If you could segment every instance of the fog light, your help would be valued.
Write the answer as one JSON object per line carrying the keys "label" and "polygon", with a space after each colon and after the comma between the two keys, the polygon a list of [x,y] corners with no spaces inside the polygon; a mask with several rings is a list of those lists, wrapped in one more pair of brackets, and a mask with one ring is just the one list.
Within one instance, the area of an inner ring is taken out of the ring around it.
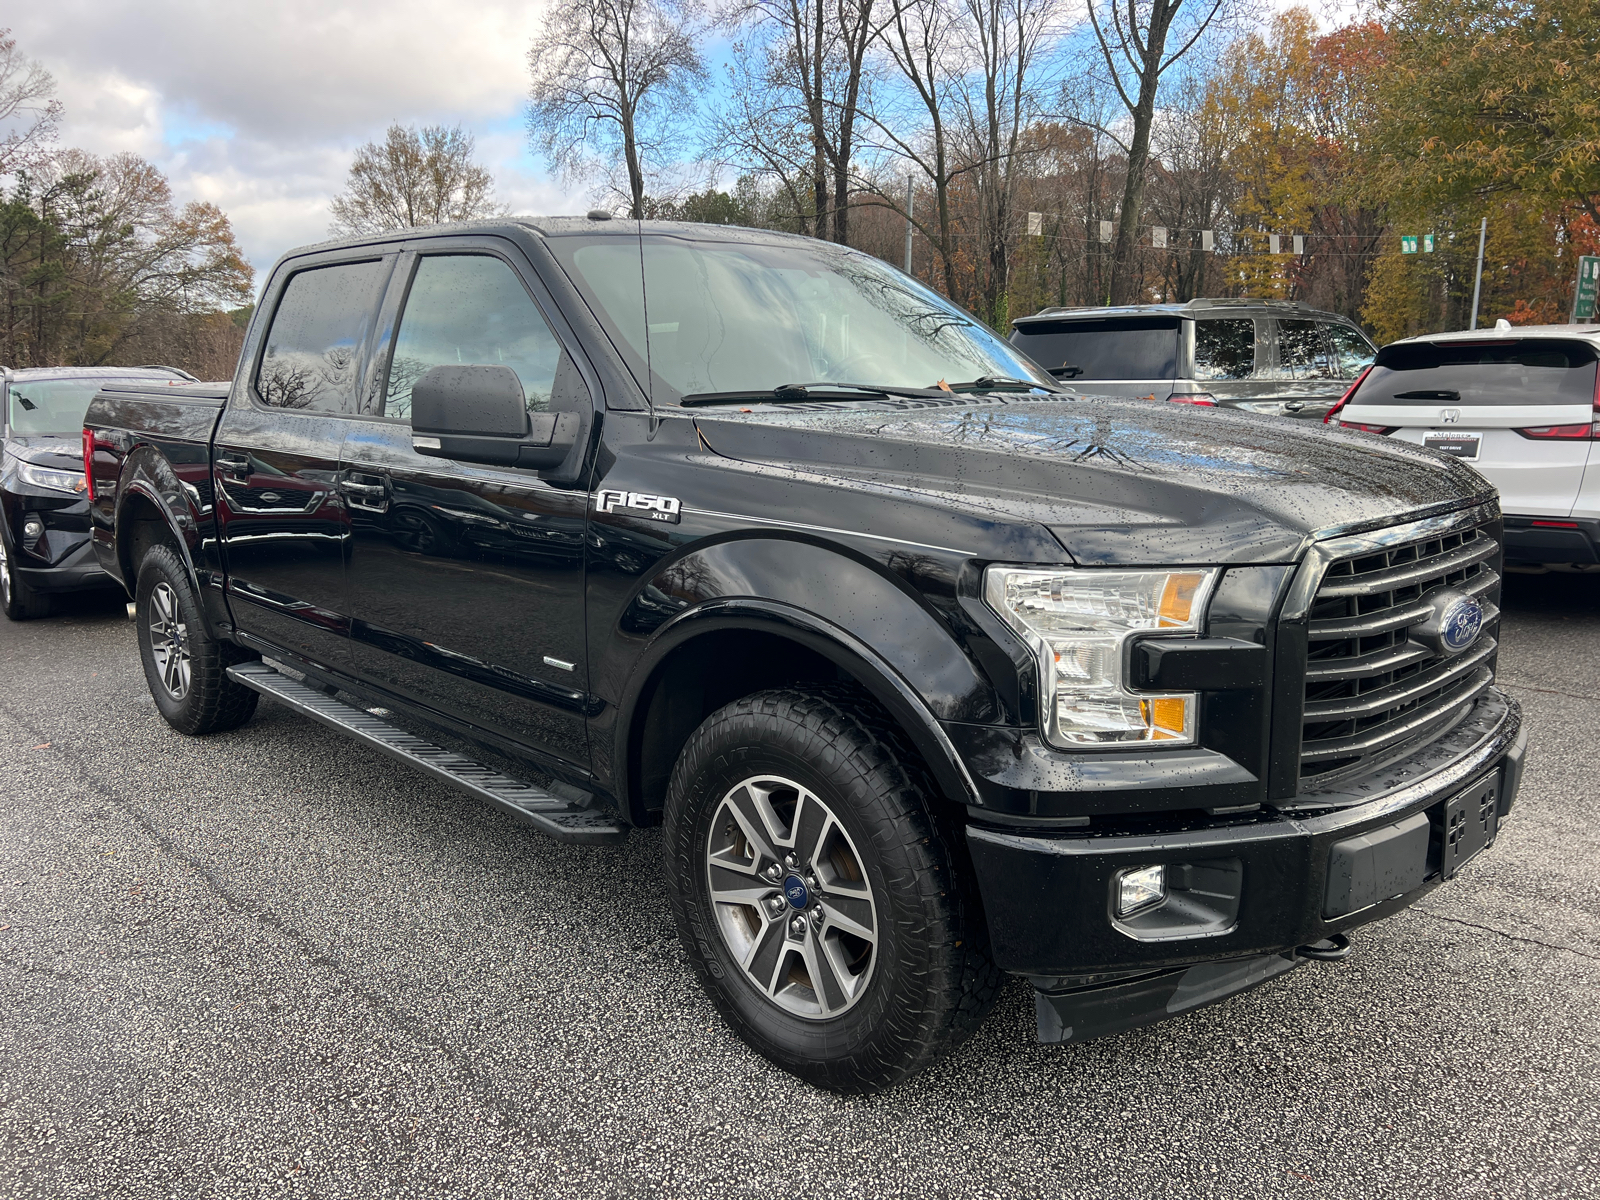
{"label": "fog light", "polygon": [[22,527],[23,537],[30,542],[36,540],[44,534],[44,527],[42,521],[36,517],[28,517]]}
{"label": "fog light", "polygon": [[1158,905],[1166,899],[1167,891],[1164,864],[1125,870],[1119,873],[1114,884],[1116,895],[1116,913],[1118,917],[1125,917]]}

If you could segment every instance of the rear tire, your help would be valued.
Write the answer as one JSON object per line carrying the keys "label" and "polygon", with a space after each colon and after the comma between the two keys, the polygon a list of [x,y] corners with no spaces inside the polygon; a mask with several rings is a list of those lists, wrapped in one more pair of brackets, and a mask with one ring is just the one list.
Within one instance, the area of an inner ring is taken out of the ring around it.
{"label": "rear tire", "polygon": [[17,576],[4,536],[0,533],[0,604],[9,620],[18,621],[48,616],[52,608],[52,599],[49,595],[36,592]]}
{"label": "rear tire", "polygon": [[664,817],[666,873],[682,941],[695,971],[722,1015],[748,1044],[783,1068],[815,1084],[842,1092],[872,1092],[898,1083],[930,1065],[975,1030],[994,1002],[1002,978],[987,955],[987,933],[961,845],[931,814],[932,782],[892,721],[856,689],[830,687],[759,692],[716,711],[690,738],[672,773]]}
{"label": "rear tire", "polygon": [[234,729],[252,717],[260,695],[226,676],[226,667],[256,657],[230,643],[221,642],[207,632],[199,600],[184,562],[169,545],[152,547],[140,565],[135,596],[135,615],[141,659],[150,691],[162,715],[173,728],[188,735],[202,735]]}

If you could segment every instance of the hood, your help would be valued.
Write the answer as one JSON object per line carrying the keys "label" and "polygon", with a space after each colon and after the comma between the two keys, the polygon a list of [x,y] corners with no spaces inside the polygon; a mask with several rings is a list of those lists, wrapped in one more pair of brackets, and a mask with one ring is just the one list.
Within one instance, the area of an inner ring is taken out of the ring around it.
{"label": "hood", "polygon": [[82,468],[82,443],[79,435],[36,435],[12,436],[5,440],[5,451],[16,458],[44,467],[63,470],[78,470]]}
{"label": "hood", "polygon": [[949,402],[816,406],[797,411],[772,406],[724,415],[695,414],[705,445],[722,456],[780,467],[799,467],[919,503],[960,506],[981,516],[1044,524],[1078,563],[1089,565],[1239,564],[1296,561],[1312,540],[1374,528],[1497,498],[1492,486],[1466,464],[1435,452],[1371,435],[1236,411],[1086,397],[1047,400],[973,397]]}

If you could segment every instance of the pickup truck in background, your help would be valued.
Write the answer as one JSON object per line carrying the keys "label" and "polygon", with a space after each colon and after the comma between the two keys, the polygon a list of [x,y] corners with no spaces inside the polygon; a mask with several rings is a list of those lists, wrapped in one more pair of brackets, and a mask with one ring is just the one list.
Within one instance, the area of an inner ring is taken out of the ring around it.
{"label": "pickup truck in background", "polygon": [[686,951],[715,1005],[749,1044],[801,1077],[847,1092],[883,1088],[925,1067],[978,1025],[1007,973],[1032,984],[1042,1040],[1083,1040],[1188,1011],[1349,948],[1348,931],[1410,905],[1491,844],[1517,793],[1525,747],[1517,705],[1494,686],[1502,529],[1494,491],[1470,468],[1420,447],[1242,413],[1064,395],[1046,372],[960,309],[868,255],[807,239],[727,227],[612,222],[595,217],[449,225],[291,252],[271,272],[232,384],[106,388],[91,405],[83,433],[96,555],[135,599],[138,651],[161,714],[191,736],[240,726],[265,695],[572,843],[604,843],[661,823],[666,884]]}

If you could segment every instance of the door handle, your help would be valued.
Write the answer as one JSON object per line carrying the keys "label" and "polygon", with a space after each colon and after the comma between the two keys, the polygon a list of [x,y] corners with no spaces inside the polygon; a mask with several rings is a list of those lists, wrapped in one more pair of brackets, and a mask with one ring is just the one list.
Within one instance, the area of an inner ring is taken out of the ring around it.
{"label": "door handle", "polygon": [[339,491],[346,496],[352,506],[382,512],[388,508],[390,491],[387,479],[382,476],[356,472],[349,472],[340,477],[338,484]]}
{"label": "door handle", "polygon": [[239,480],[247,480],[251,473],[251,463],[248,455],[232,453],[219,453],[215,459],[218,469],[223,473],[231,476]]}

